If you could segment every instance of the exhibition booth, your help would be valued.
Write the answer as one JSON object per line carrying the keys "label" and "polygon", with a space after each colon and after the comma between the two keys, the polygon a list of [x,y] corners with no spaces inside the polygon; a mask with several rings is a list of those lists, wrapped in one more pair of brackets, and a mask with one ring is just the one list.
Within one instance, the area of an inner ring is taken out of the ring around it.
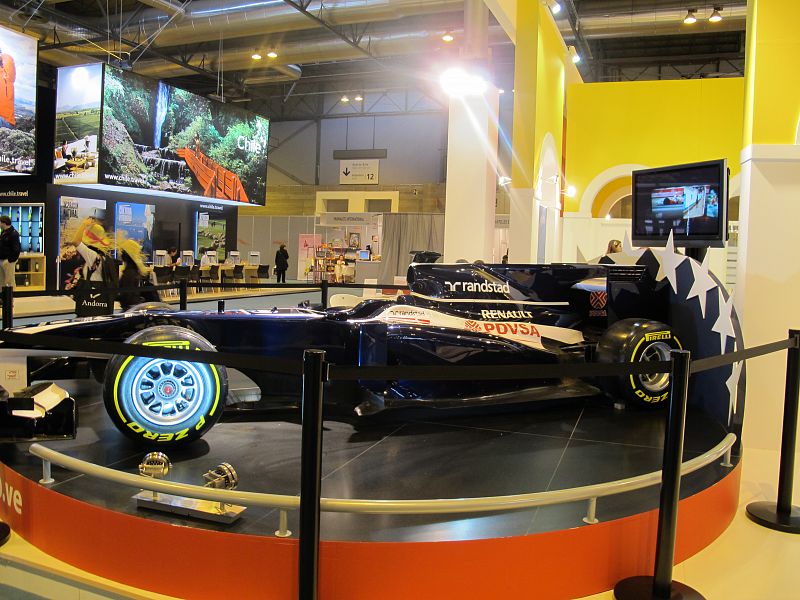
{"label": "exhibition booth", "polygon": [[[271,123],[266,117],[106,63],[60,67],[56,95],[17,85],[17,107],[0,125],[21,140],[0,155],[0,211],[20,234],[21,253],[14,272],[16,289],[1,292],[0,382],[10,394],[0,402],[0,517],[19,538],[77,569],[139,590],[176,597],[361,598],[579,598],[613,589],[623,580],[648,576],[643,589],[672,585],[673,566],[699,554],[721,537],[737,515],[747,448],[778,449],[781,403],[786,401],[779,499],[752,519],[781,531],[799,530],[791,489],[800,371],[800,336],[793,326],[800,267],[773,258],[791,255],[800,175],[800,74],[776,75],[777,49],[800,49],[776,9],[756,0],[749,17],[747,77],[675,81],[584,83],[546,2],[486,2],[515,46],[512,157],[507,166],[498,159],[501,90],[495,85],[448,98],[445,212],[401,211],[400,191],[308,188],[314,204],[294,214],[272,214],[266,179]],[[14,302],[49,293],[70,297],[87,271],[85,246],[113,254],[132,240],[154,277],[144,287],[175,295],[179,308],[151,302],[101,316],[13,326]],[[36,82],[37,39],[0,26],[0,48],[14,47],[17,74]],[[289,300],[226,305],[220,294],[238,285],[242,294],[283,293]],[[701,131],[686,132],[686,115],[712,107],[718,114]],[[211,289],[216,307],[191,310],[186,293]],[[288,251],[287,286],[273,285],[278,248]],[[497,185],[507,187],[510,205],[498,208]],[[152,568],[171,556],[181,556],[178,568]]]}

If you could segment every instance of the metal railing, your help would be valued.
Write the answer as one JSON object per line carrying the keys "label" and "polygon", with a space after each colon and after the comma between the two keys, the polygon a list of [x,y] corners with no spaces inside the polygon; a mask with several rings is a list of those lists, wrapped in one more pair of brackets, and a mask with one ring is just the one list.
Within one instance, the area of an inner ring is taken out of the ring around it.
{"label": "metal railing", "polygon": [[[510,511],[572,502],[589,501],[585,523],[596,523],[596,502],[598,498],[629,492],[660,484],[662,475],[660,470],[628,478],[573,488],[530,493],[496,496],[444,499],[394,500],[320,498],[321,511],[330,512],[372,514],[419,515]],[[68,470],[108,482],[146,490],[224,503],[278,509],[282,511],[299,509],[301,497],[297,496],[209,488],[201,486],[154,479],[101,466],[69,456],[35,442],[28,451],[43,461],[43,477],[40,482],[53,483],[50,466],[54,464]],[[681,467],[682,476],[694,472],[710,464],[723,455],[722,467],[732,467],[731,450],[737,439],[735,434],[729,433],[715,446],[702,454],[683,463]]]}

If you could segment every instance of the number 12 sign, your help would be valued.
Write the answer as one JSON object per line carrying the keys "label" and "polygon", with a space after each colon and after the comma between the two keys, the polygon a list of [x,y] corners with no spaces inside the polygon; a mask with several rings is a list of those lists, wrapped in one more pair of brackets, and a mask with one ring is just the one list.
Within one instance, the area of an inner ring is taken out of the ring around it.
{"label": "number 12 sign", "polygon": [[357,159],[355,160],[340,160],[339,177],[339,182],[343,185],[350,184],[367,185],[379,183],[379,159]]}

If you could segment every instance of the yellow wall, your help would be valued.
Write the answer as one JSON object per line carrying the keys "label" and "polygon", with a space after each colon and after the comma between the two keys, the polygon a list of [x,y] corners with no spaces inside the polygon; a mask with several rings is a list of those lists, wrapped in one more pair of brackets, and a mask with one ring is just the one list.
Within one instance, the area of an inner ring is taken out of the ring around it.
{"label": "yellow wall", "polygon": [[800,37],[796,20],[797,0],[749,0],[746,72],[748,92],[748,98],[743,140],[743,145],[758,144],[795,144],[800,118],[800,70],[796,63],[796,58],[800,53]]}
{"label": "yellow wall", "polygon": [[537,72],[536,134],[535,138],[536,158],[535,162],[537,174],[540,165],[542,146],[545,137],[550,133],[555,141],[558,163],[560,168],[561,160],[564,122],[563,124],[565,84],[565,62],[567,62],[567,50],[560,33],[551,17],[550,12],[545,6],[540,4],[539,27],[538,67]]}
{"label": "yellow wall", "polygon": [[732,177],[740,171],[739,157],[742,146],[742,132],[744,113],[744,78],[717,79],[581,84],[568,85],[567,100],[566,182],[576,187],[576,197],[565,199],[565,211],[578,211],[585,191],[597,176],[618,165],[635,164],[651,167],[727,157]]}

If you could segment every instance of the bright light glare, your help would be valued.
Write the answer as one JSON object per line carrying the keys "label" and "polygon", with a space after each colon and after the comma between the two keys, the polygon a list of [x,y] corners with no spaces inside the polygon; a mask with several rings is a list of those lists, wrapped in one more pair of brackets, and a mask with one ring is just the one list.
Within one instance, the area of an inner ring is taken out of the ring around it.
{"label": "bright light glare", "polygon": [[261,54],[257,52],[254,52],[251,57],[254,60],[261,60],[262,58]]}
{"label": "bright light glare", "polygon": [[574,198],[576,195],[577,191],[575,186],[573,185],[568,185],[566,189],[565,194],[568,198]]}
{"label": "bright light glare", "polygon": [[346,103],[349,102],[349,98],[347,95],[343,95],[340,100],[342,103]]}
{"label": "bright light glare", "polygon": [[505,90],[501,88],[497,90],[499,94],[504,94],[505,92]]}
{"label": "bright light glare", "polygon": [[512,180],[511,181],[511,177],[505,176],[500,176],[498,179],[498,185],[502,187],[504,187],[510,184]]}
{"label": "bright light glare", "polygon": [[454,37],[453,35],[449,33],[445,33],[441,38],[443,41],[448,43],[454,41]]}
{"label": "bright light glare", "polygon": [[480,76],[468,73],[462,68],[455,67],[445,70],[440,77],[440,83],[443,89],[449,96],[457,97],[481,95],[487,90],[487,82]]}
{"label": "bright light glare", "polygon": [[610,213],[605,215],[605,220],[611,220],[611,216]]}
{"label": "bright light glare", "polygon": [[689,9],[686,16],[683,21],[684,24],[692,24],[696,23],[697,19],[695,15],[695,10],[693,9]]}
{"label": "bright light glare", "polygon": [[363,97],[359,94],[354,97],[354,100],[358,102],[363,101]]}
{"label": "bright light glare", "polygon": [[267,53],[267,56],[272,59],[277,58],[278,56],[277,52],[273,51],[271,51]]}
{"label": "bright light glare", "polygon": [[713,23],[719,22],[723,19],[719,11],[722,9],[717,8],[716,7],[709,18],[709,21]]}
{"label": "bright light glare", "polygon": [[561,10],[561,6],[559,2],[554,2],[551,8],[551,11],[553,15],[558,14]]}

